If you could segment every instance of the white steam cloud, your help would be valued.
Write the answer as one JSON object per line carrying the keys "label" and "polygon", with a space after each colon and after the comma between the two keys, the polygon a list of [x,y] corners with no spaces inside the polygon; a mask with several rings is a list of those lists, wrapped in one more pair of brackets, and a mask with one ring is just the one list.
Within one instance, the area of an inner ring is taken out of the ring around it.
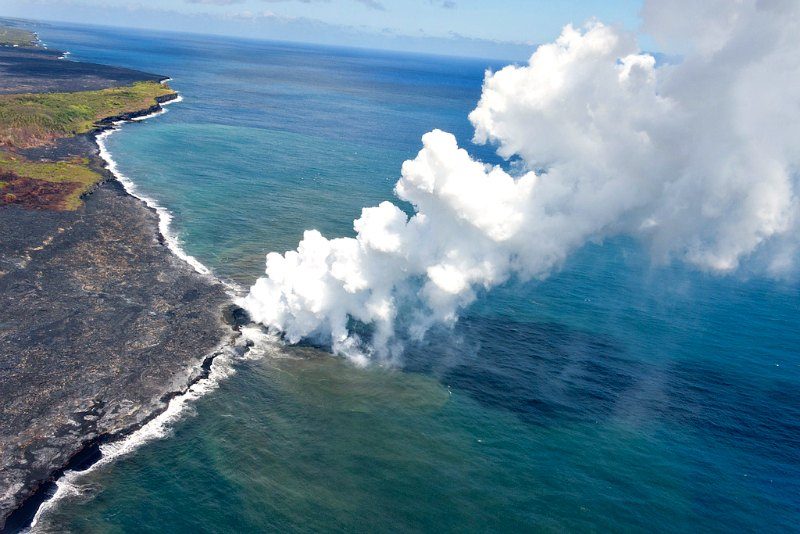
{"label": "white steam cloud", "polygon": [[[640,52],[634,36],[596,22],[579,29],[567,26],[556,42],[538,47],[526,66],[510,66],[486,76],[480,101],[470,116],[478,143],[496,143],[500,156],[520,158],[523,171],[513,174],[473,159],[450,134],[436,130],[425,135],[419,156],[404,163],[395,194],[415,207],[411,218],[389,201],[366,209],[354,223],[356,238],[327,239],[315,230],[306,232],[296,251],[268,254],[266,272],[241,302],[255,320],[284,333],[290,342],[322,336],[335,350],[363,361],[373,356],[389,357],[396,352],[396,320],[401,310],[412,335],[421,336],[432,323],[454,321],[460,309],[476,299],[476,291],[503,283],[514,275],[525,279],[546,276],[582,243],[622,234],[634,236],[650,248],[656,261],[680,260],[712,272],[728,273],[749,259],[776,275],[791,270],[798,255],[800,124],[800,3],[794,0],[648,2],[643,10],[646,30],[664,46],[680,43],[682,59],[676,64],[657,67],[653,56]],[[373,326],[369,345],[352,332],[351,319]]]}

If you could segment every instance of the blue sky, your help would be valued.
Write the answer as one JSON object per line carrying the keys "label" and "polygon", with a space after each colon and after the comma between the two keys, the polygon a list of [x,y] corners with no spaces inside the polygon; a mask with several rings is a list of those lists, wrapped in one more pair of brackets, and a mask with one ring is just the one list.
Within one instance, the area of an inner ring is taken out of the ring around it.
{"label": "blue sky", "polygon": [[0,15],[62,21],[141,27],[279,39],[493,57],[523,58],[531,44],[552,40],[567,22],[579,24],[593,17],[609,23],[637,29],[641,0],[564,0],[560,1],[530,0],[487,1],[483,0],[162,0],[155,2],[140,0],[0,0]]}

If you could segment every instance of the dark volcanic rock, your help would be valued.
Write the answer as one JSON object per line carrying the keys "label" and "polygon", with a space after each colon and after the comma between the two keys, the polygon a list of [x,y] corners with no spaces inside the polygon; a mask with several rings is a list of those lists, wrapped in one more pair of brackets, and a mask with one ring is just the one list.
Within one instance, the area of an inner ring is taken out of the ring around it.
{"label": "dark volcanic rock", "polygon": [[21,49],[5,47],[0,47],[0,93],[24,93],[71,92],[102,89],[132,84],[139,81],[161,81],[167,77],[129,69],[99,64],[60,60],[61,52],[35,48]]}
{"label": "dark volcanic rock", "polygon": [[[229,300],[223,286],[213,279],[198,274],[164,247],[155,213],[123,190],[113,179],[98,186],[78,211],[27,210],[12,203],[0,203],[0,532],[8,516],[23,505],[23,512],[15,515],[11,529],[23,526],[35,511],[47,487],[65,467],[76,468],[97,458],[99,442],[135,429],[165,408],[169,398],[209,371],[209,355],[234,332],[232,328],[242,319],[240,312],[223,311]],[[164,77],[121,68],[59,60],[58,53],[41,49],[0,48],[0,93],[23,92],[73,91],[111,87]],[[19,151],[31,159],[57,160],[88,156],[91,168],[106,175],[92,134],[57,140],[51,145]],[[36,190],[16,192],[44,198],[50,192],[43,185]],[[157,106],[118,118],[125,119],[159,110]]]}
{"label": "dark volcanic rock", "polygon": [[176,257],[159,241],[156,215],[138,200],[126,194],[118,182],[110,180],[86,199],[84,208],[74,212],[27,211],[14,206],[0,208],[0,525],[0,530],[7,515],[97,437],[127,432],[163,409],[169,394],[181,391],[202,372],[203,359],[233,331],[222,322],[223,308],[229,301],[222,285],[198,274]]}
{"label": "dark volcanic rock", "polygon": [[66,160],[76,157],[83,157],[87,155],[97,155],[98,149],[93,134],[85,134],[69,137],[65,137],[57,138],[50,144],[32,148],[16,149],[16,152],[28,159],[33,160],[47,160],[51,161]]}
{"label": "dark volcanic rock", "polygon": [[246,310],[235,304],[231,304],[223,308],[223,319],[225,323],[235,328],[239,328],[246,325],[250,324],[252,320],[251,320],[250,316]]}

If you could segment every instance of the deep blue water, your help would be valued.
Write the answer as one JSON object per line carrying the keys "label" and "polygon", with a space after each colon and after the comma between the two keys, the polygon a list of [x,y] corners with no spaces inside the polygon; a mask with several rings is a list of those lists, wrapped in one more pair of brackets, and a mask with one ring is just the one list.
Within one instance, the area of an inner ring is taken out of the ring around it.
{"label": "deep blue water", "polygon": [[[85,495],[66,500],[45,519],[49,525],[81,532],[134,531],[633,531],[797,531],[800,520],[800,292],[797,283],[748,276],[712,277],[682,267],[654,268],[636,244],[622,239],[584,247],[556,274],[544,282],[513,283],[487,294],[468,310],[454,330],[433,331],[423,343],[410,345],[402,369],[357,368],[313,349],[293,350],[240,364],[236,374],[195,405],[195,413],[177,424],[173,434],[83,478]],[[109,139],[109,147],[124,173],[175,214],[175,227],[186,249],[221,276],[247,286],[262,272],[265,252],[294,248],[304,229],[317,228],[329,236],[348,235],[361,208],[390,198],[402,161],[417,154],[421,135],[434,127],[452,131],[467,146],[472,133],[466,116],[478,99],[487,62],[205,37],[63,26],[40,29],[49,45],[71,51],[75,59],[112,63],[169,75],[185,100],[160,118],[127,126]],[[490,147],[468,147],[481,158],[496,162]]]}

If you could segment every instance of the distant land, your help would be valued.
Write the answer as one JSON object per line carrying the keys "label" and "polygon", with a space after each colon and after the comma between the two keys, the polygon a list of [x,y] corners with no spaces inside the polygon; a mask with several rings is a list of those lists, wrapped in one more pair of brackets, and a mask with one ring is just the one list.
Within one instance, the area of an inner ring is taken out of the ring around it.
{"label": "distant land", "polygon": [[24,29],[8,26],[0,28],[0,46],[25,47],[35,47],[37,42],[36,37],[34,33]]}

